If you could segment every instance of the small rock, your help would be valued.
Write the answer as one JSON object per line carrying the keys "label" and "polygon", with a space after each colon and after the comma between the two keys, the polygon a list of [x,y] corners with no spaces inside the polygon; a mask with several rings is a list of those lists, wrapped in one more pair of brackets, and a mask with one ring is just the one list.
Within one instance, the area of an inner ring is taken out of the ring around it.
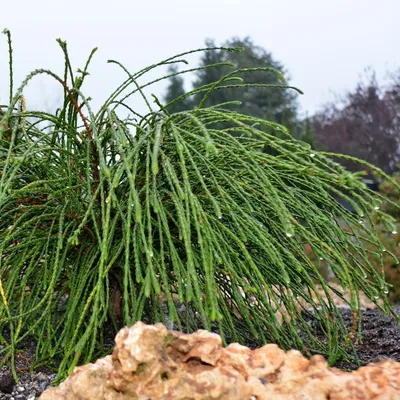
{"label": "small rock", "polygon": [[13,390],[15,383],[14,379],[12,375],[11,371],[6,371],[1,373],[0,378],[0,393],[6,393],[11,394]]}
{"label": "small rock", "polygon": [[44,373],[40,372],[35,375],[34,379],[39,387],[41,392],[42,392],[49,386],[51,382],[51,378],[45,375]]}

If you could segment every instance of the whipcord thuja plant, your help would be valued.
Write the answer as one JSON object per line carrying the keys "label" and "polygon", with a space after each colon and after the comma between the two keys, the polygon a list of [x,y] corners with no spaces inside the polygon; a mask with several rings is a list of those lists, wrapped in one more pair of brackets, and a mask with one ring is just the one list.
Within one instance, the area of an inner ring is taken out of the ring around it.
{"label": "whipcord thuja plant", "polygon": [[[10,54],[10,102],[3,110],[0,128],[0,297],[0,326],[3,362],[14,357],[23,339],[33,336],[37,342],[37,365],[59,358],[59,377],[65,376],[78,363],[87,362],[104,352],[103,335],[105,326],[117,328],[138,321],[173,321],[181,330],[192,331],[198,328],[215,329],[227,340],[247,343],[252,338],[261,343],[274,342],[285,348],[295,347],[308,354],[315,352],[326,354],[330,362],[347,355],[353,332],[347,331],[329,292],[329,285],[305,253],[304,246],[309,245],[316,256],[326,261],[343,287],[351,290],[350,308],[358,315],[360,289],[376,302],[380,296],[384,312],[390,312],[384,279],[370,264],[364,242],[374,245],[376,255],[385,252],[372,225],[367,228],[370,213],[383,199],[366,188],[357,175],[351,174],[332,161],[329,154],[312,152],[309,146],[292,138],[283,126],[230,111],[228,104],[203,109],[203,102],[213,90],[246,85],[239,76],[248,69],[235,71],[217,82],[194,90],[181,97],[203,92],[203,100],[195,109],[170,115],[157,99],[151,105],[142,90],[155,82],[141,82],[150,69],[181,61],[184,53],[132,74],[118,63],[128,76],[95,115],[81,91],[92,53],[84,69],[74,76],[65,42],[58,41],[65,55],[65,72],[61,77],[48,70],[37,70],[31,73],[14,93],[11,38],[7,30]],[[45,74],[58,81],[64,91],[64,102],[55,114],[27,111],[21,101],[26,84],[38,74]],[[327,345],[318,341],[301,315],[300,300],[308,302],[326,335]],[[127,101],[133,93],[142,96],[150,112],[143,116],[131,109]],[[351,214],[336,201],[336,196],[351,202],[358,213]],[[118,110],[128,110],[136,119],[122,119]],[[290,90],[284,84],[265,90]],[[391,220],[383,213],[379,216],[390,226]],[[253,70],[271,72],[272,68],[260,67]],[[326,296],[320,296],[317,284],[321,286]],[[283,309],[282,321],[276,313]],[[205,68],[219,68],[217,64]]]}

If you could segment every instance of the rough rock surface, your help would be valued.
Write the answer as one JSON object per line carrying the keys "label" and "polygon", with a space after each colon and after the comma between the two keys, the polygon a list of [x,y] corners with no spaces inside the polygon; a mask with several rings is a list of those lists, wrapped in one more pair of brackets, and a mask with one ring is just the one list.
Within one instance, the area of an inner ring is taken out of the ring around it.
{"label": "rough rock surface", "polygon": [[223,349],[219,335],[200,330],[192,334],[184,334],[174,331],[168,331],[162,324],[148,325],[138,322],[132,327],[123,329],[116,335],[116,345],[112,355],[98,360],[93,364],[77,367],[74,371],[59,387],[47,389],[39,400],[84,400],[88,399],[109,400],[212,400],[262,400],[266,399],[285,400],[320,400],[324,399],[335,400],[396,400],[400,399],[400,364],[392,360],[387,360],[361,368],[352,372],[345,372],[329,367],[322,356],[314,356],[309,360],[303,357],[300,352],[293,350],[285,352],[272,343],[255,350],[236,344],[232,344]]}

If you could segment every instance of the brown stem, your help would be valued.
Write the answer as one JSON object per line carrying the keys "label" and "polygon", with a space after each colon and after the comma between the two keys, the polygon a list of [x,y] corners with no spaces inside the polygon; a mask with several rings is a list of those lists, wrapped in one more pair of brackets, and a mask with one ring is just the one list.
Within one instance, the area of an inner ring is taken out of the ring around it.
{"label": "brown stem", "polygon": [[[67,92],[75,109],[80,116],[84,125],[87,135],[87,137],[90,142],[91,150],[93,155],[92,170],[93,176],[95,183],[92,188],[92,195],[96,190],[98,185],[99,179],[99,172],[98,168],[99,162],[99,156],[93,140],[93,136],[88,122],[81,109],[83,107],[80,106],[65,82],[60,79],[60,82],[63,86]],[[81,137],[82,143],[85,139]]]}

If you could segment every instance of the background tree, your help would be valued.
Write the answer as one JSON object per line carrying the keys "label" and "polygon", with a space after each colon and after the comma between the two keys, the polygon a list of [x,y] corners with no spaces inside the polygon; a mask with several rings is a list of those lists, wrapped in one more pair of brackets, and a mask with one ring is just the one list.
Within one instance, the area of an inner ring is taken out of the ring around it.
{"label": "background tree", "polygon": [[310,148],[315,148],[315,142],[313,125],[312,120],[307,114],[305,118],[296,121],[296,122],[293,126],[291,132],[292,136],[310,145],[312,147]]}
{"label": "background tree", "polygon": [[[386,89],[379,86],[373,72],[368,78],[367,82],[359,82],[354,91],[348,93],[337,106],[334,102],[326,105],[323,110],[315,115],[313,119],[313,128],[317,147],[332,152],[344,154],[362,159],[380,168],[386,172],[391,173],[398,169],[397,165],[400,160],[399,146],[400,142],[400,73]],[[340,159],[341,164],[353,171],[358,171],[364,167],[347,159]]]}
{"label": "background tree", "polygon": [[[295,132],[296,138],[304,132],[303,127],[299,125],[298,114],[297,93],[290,90],[267,87],[273,85],[282,85],[283,83],[275,72],[253,71],[238,74],[249,86],[237,88],[224,88],[224,90],[214,90],[208,97],[204,104],[205,107],[213,106],[231,101],[241,101],[241,105],[230,105],[226,107],[242,114],[283,124],[288,128],[290,132]],[[223,47],[232,48],[242,47],[245,51],[239,52],[229,52],[216,48],[215,41],[210,39],[205,40],[206,47],[215,49],[205,52],[200,59],[200,67],[215,65],[215,67],[203,68],[198,70],[195,74],[195,79],[192,85],[194,89],[217,82],[229,73],[238,69],[262,67],[271,67],[279,71],[286,77],[287,71],[282,64],[274,59],[271,54],[261,47],[254,44],[251,38],[247,37],[243,39],[235,37],[223,43]],[[164,98],[167,103],[182,93],[183,80],[175,76],[170,78],[170,82]],[[186,100],[172,105],[169,111],[180,111],[189,109],[195,104],[199,104],[205,93],[201,92],[193,96],[192,101]],[[219,86],[233,85],[236,82],[228,81]],[[170,72],[176,72],[176,69],[170,69]]]}
{"label": "background tree", "polygon": [[[184,78],[180,75],[174,75],[169,78],[169,84],[168,84],[164,98],[165,103],[169,103],[180,96],[184,95],[186,92],[184,86]],[[168,107],[168,111],[171,113],[179,112],[180,111],[189,109],[193,106],[189,98],[186,98],[179,102],[175,103]],[[168,74],[178,74],[178,67],[175,65],[170,65],[168,69]]]}

